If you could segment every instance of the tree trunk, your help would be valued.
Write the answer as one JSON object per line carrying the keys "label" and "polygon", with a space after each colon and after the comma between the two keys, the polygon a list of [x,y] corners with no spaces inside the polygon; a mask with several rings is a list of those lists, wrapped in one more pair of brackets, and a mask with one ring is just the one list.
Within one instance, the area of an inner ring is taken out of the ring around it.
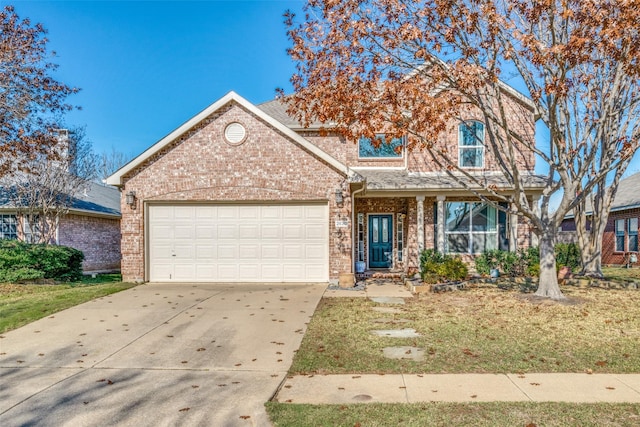
{"label": "tree trunk", "polygon": [[535,295],[556,300],[566,299],[562,293],[559,286],[556,269],[555,247],[555,235],[552,233],[546,233],[541,236],[539,244],[540,256],[540,271],[538,288]]}

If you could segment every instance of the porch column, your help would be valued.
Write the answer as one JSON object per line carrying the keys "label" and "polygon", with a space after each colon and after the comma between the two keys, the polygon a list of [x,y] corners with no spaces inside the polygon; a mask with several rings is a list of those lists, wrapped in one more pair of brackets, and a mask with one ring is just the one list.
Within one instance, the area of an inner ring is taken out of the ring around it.
{"label": "porch column", "polygon": [[[540,218],[541,214],[539,202],[540,201],[540,197],[541,196],[537,195],[533,197],[533,210],[536,217]],[[531,246],[535,247],[539,246],[539,241],[538,237],[535,233],[531,232],[530,231],[531,240],[530,245],[531,243]]]}
{"label": "porch column", "polygon": [[445,208],[444,202],[447,196],[439,195],[436,197],[437,203],[437,249],[440,254],[445,252]]}
{"label": "porch column", "polygon": [[511,211],[509,214],[509,251],[514,253],[517,249],[518,231],[518,215],[514,213],[515,209],[512,207]]}
{"label": "porch column", "polygon": [[416,196],[417,204],[417,235],[418,249],[420,254],[424,250],[425,246],[424,218],[424,204],[425,196]]}

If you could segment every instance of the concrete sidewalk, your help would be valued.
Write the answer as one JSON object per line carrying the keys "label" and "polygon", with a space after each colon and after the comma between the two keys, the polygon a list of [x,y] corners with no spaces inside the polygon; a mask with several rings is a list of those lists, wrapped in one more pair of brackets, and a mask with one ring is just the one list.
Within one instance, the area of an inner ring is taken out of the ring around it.
{"label": "concrete sidewalk", "polygon": [[522,401],[590,403],[605,402],[640,403],[640,374],[596,374],[562,373],[556,374],[537,373],[524,375],[516,374],[414,374],[380,375],[376,374],[316,375],[288,377],[275,397],[275,401],[286,403],[331,404],[366,403],[471,402],[491,402],[495,401],[518,402]]}

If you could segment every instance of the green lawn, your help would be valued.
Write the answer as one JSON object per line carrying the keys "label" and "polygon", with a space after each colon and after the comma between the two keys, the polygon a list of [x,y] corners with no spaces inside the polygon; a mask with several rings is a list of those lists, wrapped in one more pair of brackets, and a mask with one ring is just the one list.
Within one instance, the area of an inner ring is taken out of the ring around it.
{"label": "green lawn", "polygon": [[57,312],[96,298],[115,293],[133,287],[132,283],[122,283],[119,275],[100,275],[95,278],[85,278],[82,282],[51,285],[17,284],[0,284],[0,333],[6,332]]}
{"label": "green lawn", "polygon": [[332,427],[345,426],[379,427],[398,426],[409,427],[438,426],[511,427],[515,426],[530,427],[565,427],[569,426],[592,427],[634,427],[640,425],[640,405],[628,404],[515,403],[500,402],[463,404],[457,403],[391,404],[312,405],[286,404],[269,402],[266,407],[275,427],[317,427],[321,426]]}

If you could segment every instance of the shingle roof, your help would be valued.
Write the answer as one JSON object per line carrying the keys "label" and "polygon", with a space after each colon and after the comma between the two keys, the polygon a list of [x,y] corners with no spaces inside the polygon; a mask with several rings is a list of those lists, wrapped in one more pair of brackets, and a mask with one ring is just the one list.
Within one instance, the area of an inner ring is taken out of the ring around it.
{"label": "shingle roof", "polygon": [[[365,178],[367,184],[367,190],[377,190],[381,191],[390,190],[419,190],[423,191],[427,190],[437,192],[444,190],[466,190],[465,186],[449,175],[445,173],[420,173],[403,170],[363,169],[355,169],[359,175]],[[487,186],[494,185],[500,190],[507,190],[512,187],[506,179],[501,174],[491,173],[485,173],[477,175],[482,185],[474,184],[470,184],[471,188],[479,190]],[[545,183],[543,177],[531,174],[525,176],[525,182],[526,190],[535,191],[539,191],[544,187]]]}
{"label": "shingle roof", "polygon": [[[616,195],[611,207],[611,211],[616,211],[640,207],[640,172],[638,172],[620,181]],[[591,213],[591,204],[587,201],[586,211]]]}
{"label": "shingle roof", "polygon": [[304,127],[293,117],[287,113],[287,105],[281,97],[273,100],[256,105],[262,111],[280,122],[291,129],[310,129],[308,130],[318,129],[322,127],[330,127],[330,124],[324,124],[318,121],[311,122],[308,127]]}
{"label": "shingle roof", "polygon": [[[86,190],[72,199],[70,210],[79,213],[89,213],[112,216],[120,217],[120,192],[117,188],[93,182],[89,182]],[[9,209],[14,208],[8,196],[8,192],[6,188],[0,188],[0,209]]]}

